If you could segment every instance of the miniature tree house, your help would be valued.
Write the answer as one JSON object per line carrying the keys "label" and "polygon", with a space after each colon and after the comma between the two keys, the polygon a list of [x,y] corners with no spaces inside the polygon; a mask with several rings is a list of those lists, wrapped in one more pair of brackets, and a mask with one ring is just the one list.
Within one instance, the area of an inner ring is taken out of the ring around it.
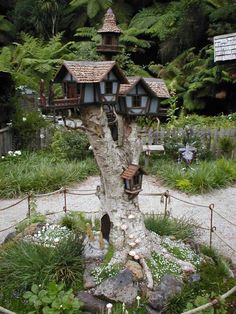
{"label": "miniature tree house", "polygon": [[121,173],[121,178],[123,178],[124,179],[125,191],[130,194],[138,194],[142,189],[142,180],[143,174],[145,174],[144,170],[142,170],[140,166],[132,164],[130,164],[127,169],[126,168],[122,174]]}
{"label": "miniature tree house", "polygon": [[104,22],[102,28],[98,30],[98,32],[102,37],[102,41],[101,45],[97,46],[97,51],[102,54],[105,58],[105,60],[111,60],[113,56],[117,54],[121,51],[121,47],[119,45],[119,37],[121,33],[121,29],[117,26],[115,16],[111,8],[109,8],[105,15]]}

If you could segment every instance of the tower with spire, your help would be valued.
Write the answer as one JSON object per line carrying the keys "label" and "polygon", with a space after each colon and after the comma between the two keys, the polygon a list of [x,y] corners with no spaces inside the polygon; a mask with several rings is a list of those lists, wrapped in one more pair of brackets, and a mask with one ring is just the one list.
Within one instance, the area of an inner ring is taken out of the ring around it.
{"label": "tower with spire", "polygon": [[119,45],[119,37],[121,33],[121,29],[117,26],[115,16],[111,8],[109,8],[105,15],[103,24],[102,28],[98,30],[98,33],[100,33],[102,37],[102,41],[101,45],[97,46],[97,51],[105,57],[105,60],[112,60],[113,56],[118,54],[121,50],[121,48]]}

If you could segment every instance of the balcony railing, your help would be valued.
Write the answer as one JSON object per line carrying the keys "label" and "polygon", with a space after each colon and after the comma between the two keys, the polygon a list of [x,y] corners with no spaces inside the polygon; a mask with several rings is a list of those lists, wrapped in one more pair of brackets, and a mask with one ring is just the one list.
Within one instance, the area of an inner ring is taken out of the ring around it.
{"label": "balcony railing", "polygon": [[66,109],[73,108],[78,106],[80,102],[80,97],[75,97],[77,98],[55,98],[50,102],[49,103],[48,98],[43,99],[41,98],[39,102],[39,106],[44,109]]}

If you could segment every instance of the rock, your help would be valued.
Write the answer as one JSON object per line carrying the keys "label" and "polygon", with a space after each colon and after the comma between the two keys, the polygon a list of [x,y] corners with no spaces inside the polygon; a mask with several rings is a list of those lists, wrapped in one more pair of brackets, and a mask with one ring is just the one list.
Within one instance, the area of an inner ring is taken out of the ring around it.
{"label": "rock", "polygon": [[95,288],[93,294],[107,300],[112,301],[124,303],[128,305],[131,305],[135,300],[138,294],[138,289],[137,285],[134,284],[133,279],[133,275],[131,271],[127,269],[125,269],[117,275],[113,277],[107,279],[103,281],[100,285]]}
{"label": "rock", "polygon": [[84,287],[85,289],[89,289],[94,288],[97,284],[93,275],[92,276],[92,271],[101,264],[101,260],[87,260],[85,264],[85,270],[83,276]]}
{"label": "rock", "polygon": [[196,282],[200,281],[201,277],[200,278],[200,274],[196,273],[195,274],[191,274],[188,278],[189,282]]}
{"label": "rock", "polygon": [[173,276],[169,275],[164,275],[155,291],[151,292],[149,296],[148,303],[152,308],[158,311],[162,310],[168,298],[173,297],[175,294],[180,293],[182,288],[183,284],[182,280]]}
{"label": "rock", "polygon": [[5,238],[3,243],[6,243],[13,240],[13,238],[14,240],[16,236],[16,232],[10,232]]}
{"label": "rock", "polygon": [[16,235],[15,240],[21,240],[25,237],[29,235],[31,235],[31,236],[35,234],[42,229],[42,227],[46,224],[42,223],[34,223],[32,224],[27,227],[20,233]]}
{"label": "rock", "polygon": [[133,275],[135,280],[137,281],[141,281],[143,278],[144,277],[141,265],[138,263],[134,261],[129,260],[126,264],[125,267],[131,271]]}
{"label": "rock", "polygon": [[104,239],[104,247],[102,250],[100,247],[99,238],[100,237],[96,235],[94,240],[93,241],[88,239],[88,237],[86,237],[83,244],[84,244],[84,250],[83,254],[85,259],[103,259],[106,254],[107,254],[109,245],[108,241]]}
{"label": "rock", "polygon": [[78,292],[76,296],[83,304],[81,307],[82,310],[88,311],[93,314],[106,312],[105,311],[107,302],[101,300],[86,292],[81,292],[83,291],[79,292]]}
{"label": "rock", "polygon": [[152,308],[150,306],[146,305],[146,310],[147,312],[145,313],[150,314],[159,314],[159,312],[158,312]]}

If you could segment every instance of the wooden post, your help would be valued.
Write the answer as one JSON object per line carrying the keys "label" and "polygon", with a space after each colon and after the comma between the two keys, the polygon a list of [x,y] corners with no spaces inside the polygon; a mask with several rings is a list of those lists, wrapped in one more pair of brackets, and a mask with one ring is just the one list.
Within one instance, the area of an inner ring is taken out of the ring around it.
{"label": "wooden post", "polygon": [[165,199],[164,204],[164,218],[168,217],[167,216],[168,208],[168,206],[169,193],[168,189],[164,194]]}
{"label": "wooden post", "polygon": [[31,216],[31,203],[30,205],[31,201],[31,194],[28,194],[28,199],[27,197],[28,205],[28,215],[27,213],[29,219]]}
{"label": "wooden post", "polygon": [[66,214],[67,211],[67,205],[66,192],[67,192],[66,189],[66,187],[63,192],[64,196],[64,205],[63,209]]}
{"label": "wooden post", "polygon": [[212,235],[213,233],[216,229],[215,225],[214,227],[213,224],[213,214],[214,204],[210,204],[209,206],[210,212],[211,210],[210,225],[210,248],[212,248]]}

